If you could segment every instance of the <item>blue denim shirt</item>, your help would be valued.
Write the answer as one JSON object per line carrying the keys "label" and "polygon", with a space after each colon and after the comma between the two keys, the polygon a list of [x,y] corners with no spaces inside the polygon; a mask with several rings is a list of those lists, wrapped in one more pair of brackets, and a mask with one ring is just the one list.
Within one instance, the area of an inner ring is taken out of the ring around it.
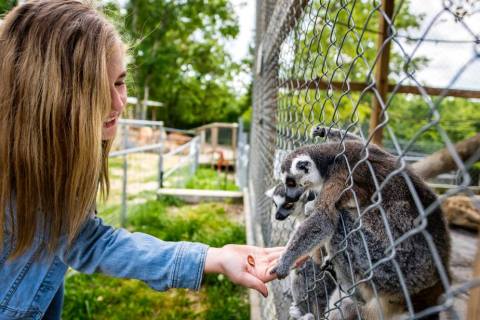
{"label": "blue denim shirt", "polygon": [[143,280],[153,289],[163,291],[172,288],[187,288],[198,290],[201,283],[208,246],[203,244],[186,242],[165,242],[144,233],[131,233],[123,229],[116,229],[103,224],[100,218],[92,216],[85,224],[72,246],[67,249],[65,240],[53,255],[42,249],[40,237],[35,237],[34,245],[23,255],[12,260],[6,260],[11,244],[5,239],[3,248],[0,252],[0,319],[41,319],[61,285],[68,266],[81,272],[90,274],[98,272],[117,277]]}

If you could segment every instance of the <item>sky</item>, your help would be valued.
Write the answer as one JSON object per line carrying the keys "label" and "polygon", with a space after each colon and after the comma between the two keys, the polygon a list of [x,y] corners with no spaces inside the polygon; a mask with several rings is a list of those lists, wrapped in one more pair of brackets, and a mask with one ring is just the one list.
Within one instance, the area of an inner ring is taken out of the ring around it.
{"label": "sky", "polygon": [[[417,73],[416,78],[430,86],[439,87],[447,87],[464,65],[466,67],[459,77],[452,85],[453,88],[464,89],[480,90],[480,83],[478,79],[480,72],[480,44],[468,43],[448,43],[424,42],[419,47],[414,56],[426,56],[429,60],[428,66],[423,70]],[[425,15],[420,30],[416,31],[410,32],[411,36],[418,37],[423,36],[429,39],[437,39],[457,41],[473,41],[475,38],[471,32],[476,33],[478,38],[480,35],[480,15],[478,2],[471,7],[467,7],[469,12],[474,14],[468,14],[464,17],[462,22],[455,21],[454,16],[450,12],[443,10],[443,1],[436,0],[411,1],[410,6],[412,13]],[[402,41],[402,45],[407,49],[407,53],[411,54],[414,49],[414,45],[408,44]]]}
{"label": "sky", "polygon": [[255,1],[251,0],[231,0],[231,2],[237,15],[239,20],[240,30],[240,35],[226,48],[230,53],[235,61],[239,61],[244,58],[248,56],[249,45],[254,43],[255,19]]}

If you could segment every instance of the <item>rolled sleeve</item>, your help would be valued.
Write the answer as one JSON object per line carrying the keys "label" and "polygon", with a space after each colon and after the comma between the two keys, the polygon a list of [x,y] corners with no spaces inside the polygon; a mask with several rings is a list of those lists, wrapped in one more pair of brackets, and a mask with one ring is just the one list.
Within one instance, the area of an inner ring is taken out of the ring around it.
{"label": "rolled sleeve", "polygon": [[121,278],[130,278],[142,280],[155,290],[163,291],[172,288],[185,288],[198,290],[202,280],[208,246],[200,243],[163,241],[147,234],[137,232],[133,233],[121,228],[117,229],[103,224],[100,218],[96,217],[89,219],[72,245],[67,250],[66,245],[61,248],[59,256],[65,263],[74,269],[84,273],[93,273],[98,272]]}
{"label": "rolled sleeve", "polygon": [[179,242],[175,256],[171,282],[171,288],[188,288],[198,290],[201,284],[205,263],[208,246],[199,243]]}

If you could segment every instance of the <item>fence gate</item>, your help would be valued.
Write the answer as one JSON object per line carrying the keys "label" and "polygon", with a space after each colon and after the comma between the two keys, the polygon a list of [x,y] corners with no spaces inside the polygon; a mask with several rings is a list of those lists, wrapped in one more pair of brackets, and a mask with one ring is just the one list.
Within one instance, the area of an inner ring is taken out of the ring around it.
{"label": "fence gate", "polygon": [[[448,187],[440,198],[441,202],[450,196],[461,193],[474,200],[472,183],[479,183],[472,178],[479,175],[474,166],[480,155],[478,151],[465,157],[455,144],[475,136],[478,144],[480,127],[480,83],[477,78],[480,71],[480,4],[476,1],[328,0],[257,0],[253,106],[254,110],[250,140],[249,179],[250,201],[256,244],[268,246],[285,245],[293,230],[293,218],[277,222],[272,216],[272,201],[263,194],[279,181],[279,165],[288,152],[304,144],[323,143],[321,139],[311,137],[311,131],[316,125],[345,130],[360,135],[365,145],[372,144],[382,145],[390,152],[399,156],[399,163],[405,164],[412,155],[429,154],[442,149],[452,160],[458,184]],[[450,281],[441,265],[437,267],[446,293],[436,308],[432,308],[421,314],[413,312],[410,304],[405,316],[413,320],[443,310],[441,317],[458,318],[466,318],[466,307],[457,308],[456,299],[480,282],[472,280],[457,282],[455,273]],[[289,310],[292,301],[289,279],[270,283],[271,293],[268,299],[261,300],[262,319],[290,319]],[[317,293],[326,276],[323,272],[306,275],[306,288],[304,294],[308,310],[318,319],[329,318]],[[345,294],[352,295],[359,283],[355,283]],[[425,219],[426,208],[419,208],[421,219]],[[411,235],[425,231],[418,227]],[[409,190],[414,198],[418,196],[415,190]],[[383,186],[378,186],[377,191],[381,194]]]}

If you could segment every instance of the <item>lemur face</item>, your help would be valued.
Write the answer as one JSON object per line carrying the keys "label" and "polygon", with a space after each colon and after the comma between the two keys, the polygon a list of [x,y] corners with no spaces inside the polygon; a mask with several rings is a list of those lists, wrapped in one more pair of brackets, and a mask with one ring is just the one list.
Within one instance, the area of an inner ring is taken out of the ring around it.
{"label": "lemur face", "polygon": [[286,199],[290,202],[296,202],[306,189],[315,188],[321,185],[322,179],[314,162],[309,155],[301,154],[292,159],[290,169],[282,174],[282,179],[286,187]]}
{"label": "lemur face", "polygon": [[286,189],[284,184],[282,182],[276,186],[272,188],[265,193],[266,196],[272,198],[276,208],[275,218],[278,220],[284,220],[294,211],[295,207],[295,202],[287,201],[286,196]]}
{"label": "lemur face", "polygon": [[312,191],[308,191],[302,195],[299,199],[300,201],[293,202],[286,199],[286,189],[284,184],[281,183],[266,192],[265,195],[272,198],[277,210],[274,217],[278,220],[282,220],[286,219],[290,215],[299,215],[304,213],[304,206],[306,202],[311,201],[315,199],[315,193]]}

